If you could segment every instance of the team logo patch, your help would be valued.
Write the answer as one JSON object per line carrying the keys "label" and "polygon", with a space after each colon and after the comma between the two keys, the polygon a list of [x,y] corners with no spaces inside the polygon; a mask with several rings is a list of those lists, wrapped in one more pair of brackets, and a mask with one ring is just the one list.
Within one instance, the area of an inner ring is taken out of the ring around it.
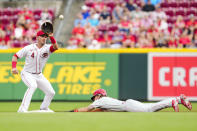
{"label": "team logo patch", "polygon": [[34,58],[34,51],[31,55],[32,58]]}
{"label": "team logo patch", "polygon": [[48,57],[48,53],[43,53],[42,56],[44,58]]}

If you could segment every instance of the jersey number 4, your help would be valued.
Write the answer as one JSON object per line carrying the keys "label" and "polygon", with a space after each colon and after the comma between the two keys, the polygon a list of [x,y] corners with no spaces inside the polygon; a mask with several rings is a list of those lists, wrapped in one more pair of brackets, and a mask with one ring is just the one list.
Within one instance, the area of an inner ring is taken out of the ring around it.
{"label": "jersey number 4", "polygon": [[31,55],[32,58],[34,58],[34,51]]}

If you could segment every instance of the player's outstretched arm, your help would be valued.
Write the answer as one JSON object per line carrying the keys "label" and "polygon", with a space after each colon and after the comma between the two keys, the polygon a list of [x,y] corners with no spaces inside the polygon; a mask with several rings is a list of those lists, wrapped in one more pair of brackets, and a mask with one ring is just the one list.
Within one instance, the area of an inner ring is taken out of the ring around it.
{"label": "player's outstretched arm", "polygon": [[16,67],[17,62],[18,58],[17,59],[16,53],[12,58],[12,74],[18,74],[18,71]]}
{"label": "player's outstretched arm", "polygon": [[72,110],[69,112],[90,112],[95,109],[94,108],[94,107],[90,105],[88,107],[84,107],[77,109]]}
{"label": "player's outstretched arm", "polygon": [[50,39],[52,44],[53,44],[53,48],[54,50],[58,50],[58,48],[59,48],[57,43],[53,35],[53,33],[52,33],[48,35]]}

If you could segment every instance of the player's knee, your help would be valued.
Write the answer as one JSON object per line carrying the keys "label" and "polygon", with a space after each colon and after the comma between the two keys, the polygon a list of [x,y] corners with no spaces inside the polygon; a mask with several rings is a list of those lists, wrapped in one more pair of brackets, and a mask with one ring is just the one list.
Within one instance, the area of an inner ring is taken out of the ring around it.
{"label": "player's knee", "polygon": [[49,91],[51,92],[47,95],[50,95],[52,98],[55,94],[55,91],[53,90],[54,91]]}

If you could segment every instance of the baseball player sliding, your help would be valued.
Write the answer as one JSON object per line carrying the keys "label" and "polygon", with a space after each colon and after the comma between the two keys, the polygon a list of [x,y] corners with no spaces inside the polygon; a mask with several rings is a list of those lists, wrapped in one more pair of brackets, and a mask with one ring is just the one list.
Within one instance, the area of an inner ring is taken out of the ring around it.
{"label": "baseball player sliding", "polygon": [[[16,67],[17,63],[17,60],[23,57],[25,57],[25,64],[23,69],[21,72],[21,78],[22,80],[28,88],[25,93],[22,103],[18,110],[18,112],[27,112],[30,104],[31,99],[33,94],[37,88],[41,89],[45,94],[44,100],[43,101],[39,109],[48,112],[53,112],[53,111],[49,109],[49,106],[53,97],[55,94],[55,92],[48,80],[46,79],[42,73],[42,70],[46,63],[49,57],[54,51],[58,49],[58,45],[54,37],[52,32],[48,33],[45,33],[45,32],[41,30],[37,32],[37,43],[34,43],[23,48],[16,53],[12,58],[12,73],[14,74],[18,74],[18,71]],[[46,44],[46,41],[49,36],[50,39],[52,44]]]}
{"label": "baseball player sliding", "polygon": [[183,96],[183,94],[176,98],[167,99],[156,103],[142,103],[138,101],[130,99],[129,99],[125,101],[121,101],[107,96],[107,92],[103,89],[97,89],[93,94],[92,99],[93,103],[91,104],[87,107],[80,108],[78,109],[72,110],[69,112],[102,112],[106,111],[121,112],[155,112],[165,108],[172,107],[176,111],[174,112],[179,112],[179,108],[178,105],[179,103],[184,105],[184,106],[190,110],[192,109],[192,106],[190,102],[186,97],[184,94]]}

